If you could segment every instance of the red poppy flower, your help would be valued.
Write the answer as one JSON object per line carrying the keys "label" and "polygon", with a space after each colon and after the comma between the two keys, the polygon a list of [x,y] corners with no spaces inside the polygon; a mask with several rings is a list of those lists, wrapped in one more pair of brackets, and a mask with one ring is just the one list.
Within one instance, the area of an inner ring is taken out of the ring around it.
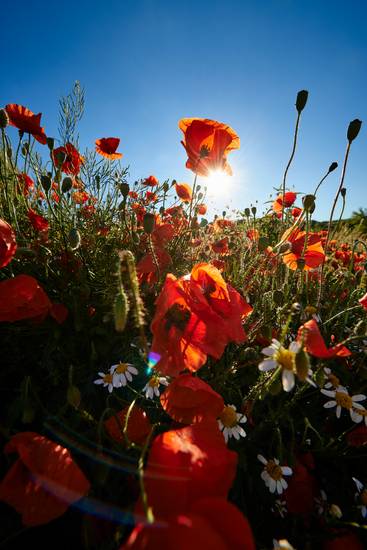
{"label": "red poppy flower", "polygon": [[316,357],[326,359],[331,358],[336,356],[341,357],[346,357],[351,355],[351,352],[345,346],[340,344],[330,348],[327,348],[319,330],[317,323],[313,318],[301,326],[298,330],[298,341],[303,341],[305,351]]}
{"label": "red poppy flower", "polygon": [[9,124],[16,127],[22,132],[31,134],[36,140],[42,144],[46,144],[47,140],[44,130],[40,125],[41,117],[41,113],[35,115],[32,111],[25,107],[18,104],[8,104],[5,108],[9,118]]}
{"label": "red poppy flower", "polygon": [[246,232],[246,236],[252,241],[255,241],[259,240],[259,234],[258,230],[255,229],[251,229]]}
{"label": "red poppy flower", "polygon": [[161,404],[164,410],[176,421],[189,424],[201,421],[207,418],[217,418],[223,410],[224,406],[223,398],[201,379],[190,374],[182,374],[172,381],[162,394],[160,398]]}
{"label": "red poppy flower", "polygon": [[367,312],[367,292],[360,300],[359,298],[359,302],[362,306],[364,310],[365,309]]}
{"label": "red poppy flower", "polygon": [[168,252],[163,248],[156,246],[154,250],[155,259],[150,251],[138,262],[137,266],[137,270],[139,277],[139,281],[141,282],[145,281],[149,284],[153,284],[157,281],[158,277],[158,272],[157,265],[160,271],[165,271],[171,263],[172,259]]}
{"label": "red poppy flower", "polygon": [[240,145],[240,139],[231,127],[213,120],[197,118],[186,118],[179,121],[179,128],[184,132],[184,140],[181,142],[186,150],[188,158],[185,166],[190,169],[195,173],[202,176],[208,176],[213,171],[224,171],[231,175],[232,171],[227,161],[227,155],[231,150],[239,149]]}
{"label": "red poppy flower", "polygon": [[291,212],[291,214],[293,218],[297,218],[301,215],[302,211],[302,209],[298,207],[294,207]]}
{"label": "red poppy flower", "polygon": [[10,279],[0,282],[0,322],[14,322],[20,320],[28,319],[43,320],[47,315],[51,307],[51,303],[48,297],[37,281],[37,280],[30,276],[22,274]]}
{"label": "red poppy flower", "polygon": [[77,191],[73,193],[72,198],[76,204],[84,204],[90,199],[90,195],[87,192],[83,191]]}
{"label": "red poppy flower", "polygon": [[197,207],[197,211],[198,215],[205,215],[207,211],[207,206],[204,204],[199,204]]}
{"label": "red poppy flower", "polygon": [[[144,443],[151,430],[151,424],[145,412],[140,408],[134,405],[129,416],[126,434],[128,440],[139,445],[145,444]],[[106,429],[111,438],[120,443],[125,443],[125,439],[123,434],[123,430],[125,425],[126,417],[129,407],[126,407],[114,415],[107,419],[104,423]]]}
{"label": "red poppy flower", "polygon": [[119,550],[170,550],[174,548],[178,550],[201,550],[206,547],[212,550],[255,550],[255,545],[251,528],[247,520],[235,506],[223,498],[203,498],[194,503],[188,513],[170,516],[163,521],[159,521],[156,525],[148,525],[140,524],[136,526],[125,543],[121,546]]}
{"label": "red poppy flower", "polygon": [[0,268],[4,267],[10,263],[15,254],[17,247],[16,241],[15,234],[11,226],[6,222],[0,218]]}
{"label": "red poppy flower", "polygon": [[288,511],[292,514],[308,516],[311,515],[314,509],[315,499],[319,492],[315,476],[301,462],[297,461],[296,465],[293,468],[293,474],[288,482],[288,487],[285,492],[284,495]]}
{"label": "red poppy flower", "polygon": [[158,180],[155,176],[151,175],[145,179],[142,183],[143,183],[143,185],[154,187],[154,186],[158,185],[159,181]]}
{"label": "red poppy flower", "polygon": [[138,198],[138,193],[134,191],[129,191],[128,195],[130,195],[128,196],[135,200]]}
{"label": "red poppy flower", "polygon": [[224,238],[215,242],[211,244],[212,251],[218,254],[227,254],[229,250],[228,243],[228,237],[224,237]]}
{"label": "red poppy flower", "polygon": [[144,475],[144,482],[149,504],[153,509],[153,513],[158,517],[184,513],[198,500],[205,497],[219,497],[226,498],[235,476],[237,461],[237,453],[230,451],[227,447],[222,434],[219,430],[217,421],[213,419],[204,421],[181,429],[169,431],[159,435],[153,441]]}
{"label": "red poppy flower", "polygon": [[367,426],[363,425],[359,425],[346,435],[346,439],[348,443],[348,445],[355,447],[359,447],[365,445],[367,442]]}
{"label": "red poppy flower", "polygon": [[28,196],[30,190],[34,189],[34,181],[25,173],[20,173],[16,175],[21,185],[24,196]]}
{"label": "red poppy flower", "polygon": [[30,432],[23,432],[14,435],[5,447],[5,453],[17,453],[19,457],[10,469],[0,484],[0,499],[16,509],[22,516],[23,524],[29,526],[42,525],[62,515],[69,506],[84,496],[90,488],[90,483],[73,460],[69,451],[60,445],[36,433]]}
{"label": "red poppy flower", "polygon": [[[297,196],[296,193],[292,192],[286,192],[284,195],[284,207],[288,208],[288,207],[292,206],[295,201]],[[274,212],[278,213],[280,212],[281,213],[283,209],[283,195],[281,194],[276,198],[272,206]]]}
{"label": "red poppy flower", "polygon": [[190,202],[192,198],[192,190],[189,184],[183,183],[180,184],[178,183],[175,184],[175,189],[178,197],[184,202]]}
{"label": "red poppy flower", "polygon": [[49,222],[42,216],[38,214],[32,209],[30,208],[27,213],[30,222],[32,226],[35,230],[40,232],[49,230]]}
{"label": "red poppy flower", "polygon": [[114,160],[122,158],[122,153],[116,152],[120,142],[119,138],[110,137],[108,138],[100,138],[95,141],[96,147],[96,152],[102,156],[110,160]]}
{"label": "red poppy flower", "polygon": [[50,314],[55,320],[58,324],[61,324],[65,322],[68,316],[69,312],[66,306],[60,303],[53,303],[51,306],[50,310]]}
{"label": "red poppy flower", "polygon": [[304,253],[304,248],[306,236],[306,231],[293,230],[289,229],[282,235],[282,240],[290,242],[291,247],[291,251],[283,255],[283,261],[290,269],[295,270],[297,269],[297,260],[303,257],[305,264],[304,270],[314,269],[322,264],[325,258],[325,254],[318,233],[308,233],[306,249]]}
{"label": "red poppy flower", "polygon": [[[73,144],[69,143],[64,144],[66,145],[54,149],[53,153],[53,157],[55,165],[58,169],[61,165],[61,170],[66,174],[77,176],[79,174],[81,165],[84,159],[83,158]],[[62,162],[60,157],[64,157],[64,160]]]}
{"label": "red poppy flower", "polygon": [[158,197],[157,197],[156,193],[148,191],[147,190],[145,197],[145,199],[149,205],[150,202],[156,201]]}

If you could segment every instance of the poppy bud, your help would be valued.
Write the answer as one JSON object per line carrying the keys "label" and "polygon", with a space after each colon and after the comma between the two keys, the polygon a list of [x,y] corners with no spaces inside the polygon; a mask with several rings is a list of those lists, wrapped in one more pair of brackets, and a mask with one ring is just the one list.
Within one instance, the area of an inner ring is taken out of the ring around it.
{"label": "poppy bud", "polygon": [[306,262],[304,258],[298,258],[297,261],[297,269],[301,270],[302,271],[303,271],[306,264]]}
{"label": "poppy bud", "polygon": [[47,175],[42,175],[41,178],[41,185],[47,194],[51,187],[51,178]]}
{"label": "poppy bud", "polygon": [[346,194],[346,190],[347,192],[346,188],[342,187],[344,188],[341,188],[340,192],[342,197],[345,198]]}
{"label": "poppy bud", "polygon": [[342,512],[339,506],[335,504],[332,504],[330,507],[329,511],[331,516],[336,518],[339,519],[343,516]]}
{"label": "poppy bud", "polygon": [[310,363],[308,354],[302,349],[296,354],[295,359],[296,370],[298,378],[302,381],[305,381],[308,375],[308,374],[310,367]]}
{"label": "poppy bud", "polygon": [[33,408],[31,403],[30,403],[29,399],[27,399],[24,405],[22,417],[22,423],[27,424],[29,424],[33,422],[35,414],[34,408]]}
{"label": "poppy bud", "polygon": [[250,210],[249,208],[245,208],[244,212],[246,217],[249,217],[250,215]]}
{"label": "poppy bud", "polygon": [[143,224],[144,230],[146,233],[150,234],[153,232],[155,225],[155,218],[154,214],[150,213],[146,213],[144,216],[143,220]]}
{"label": "poppy bud", "polygon": [[129,302],[126,294],[122,286],[115,299],[114,308],[114,320],[115,330],[118,332],[123,332],[125,328],[127,320],[129,309]]}
{"label": "poppy bud", "polygon": [[275,290],[273,293],[273,300],[275,304],[279,306],[283,303],[284,297],[284,295],[282,291],[280,290]]}
{"label": "poppy bud", "polygon": [[257,208],[253,206],[251,209],[251,211],[254,217],[256,215],[257,209]]}
{"label": "poppy bud", "polygon": [[0,109],[0,128],[5,129],[9,123],[9,118],[7,113],[5,109]]}
{"label": "poppy bud", "polygon": [[315,207],[315,196],[310,194],[306,195],[302,198],[303,206],[305,210],[311,213],[314,211]]}
{"label": "poppy bud", "polygon": [[301,304],[297,302],[294,302],[291,307],[292,314],[293,313],[297,313],[297,314],[301,312],[302,308]]}
{"label": "poppy bud", "polygon": [[222,213],[222,217],[225,218],[226,214],[226,211],[223,211]]}
{"label": "poppy bud", "polygon": [[163,184],[163,190],[165,194],[167,193],[169,189],[169,185],[167,181],[166,180]]}
{"label": "poppy bud", "polygon": [[269,237],[261,236],[260,235],[258,242],[258,247],[260,251],[264,251],[269,246],[270,242],[268,238]]}
{"label": "poppy bud", "polygon": [[47,137],[47,145],[50,151],[52,151],[54,148],[54,138],[50,137]]}
{"label": "poppy bud", "polygon": [[75,228],[72,228],[69,233],[68,239],[71,246],[72,250],[75,250],[79,248],[81,244],[81,239],[79,231]]}
{"label": "poppy bud", "polygon": [[358,136],[362,123],[362,121],[358,119],[354,119],[354,120],[350,122],[347,133],[347,138],[349,143],[350,143]]}
{"label": "poppy bud", "polygon": [[330,166],[328,171],[329,173],[333,171],[338,167],[338,163],[337,162],[333,162]]}
{"label": "poppy bud", "polygon": [[71,384],[68,388],[67,393],[67,402],[73,407],[77,409],[79,407],[81,400],[81,394],[79,389],[75,386]]}
{"label": "poppy bud", "polygon": [[125,198],[127,197],[130,190],[130,186],[127,183],[123,182],[124,183],[119,184],[119,189],[123,197]]}
{"label": "poppy bud", "polygon": [[300,114],[306,105],[308,98],[308,91],[304,90],[302,90],[298,92],[296,102],[296,108],[298,112]]}
{"label": "poppy bud", "polygon": [[288,241],[287,241],[283,243],[282,243],[279,248],[279,253],[282,254],[289,252],[292,248],[292,244]]}
{"label": "poppy bud", "polygon": [[69,177],[65,177],[62,182],[61,188],[62,192],[63,193],[67,193],[72,188],[73,184],[73,182],[71,178]]}
{"label": "poppy bud", "polygon": [[203,198],[203,193],[199,193],[197,197],[199,201],[200,200]]}
{"label": "poppy bud", "polygon": [[57,166],[62,166],[63,162],[65,161],[66,155],[65,151],[60,150],[56,150],[55,152],[56,162]]}

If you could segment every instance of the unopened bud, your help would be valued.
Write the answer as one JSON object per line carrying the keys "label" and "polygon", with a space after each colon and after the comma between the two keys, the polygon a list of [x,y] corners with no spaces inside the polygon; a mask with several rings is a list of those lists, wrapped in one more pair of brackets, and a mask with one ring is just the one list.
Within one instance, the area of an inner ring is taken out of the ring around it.
{"label": "unopened bud", "polygon": [[144,230],[146,233],[150,234],[153,232],[155,225],[155,215],[151,213],[146,213],[144,216],[143,220],[143,224]]}
{"label": "unopened bud", "polygon": [[333,171],[338,167],[338,163],[337,162],[333,162],[329,167],[329,173]]}
{"label": "unopened bud", "polygon": [[79,407],[81,400],[81,395],[80,391],[76,386],[72,385],[68,387],[67,394],[67,402],[73,407],[77,409]]}
{"label": "unopened bud", "polygon": [[166,194],[167,193],[169,189],[169,185],[168,182],[164,182],[163,185],[163,192]]}
{"label": "unopened bud", "polygon": [[257,209],[254,205],[251,209],[251,211],[254,217],[256,215]]}
{"label": "unopened bud", "polygon": [[340,519],[342,516],[343,515],[341,510],[339,506],[335,504],[332,504],[330,507],[329,512],[330,510],[330,515],[338,519]]}
{"label": "unopened bud", "polygon": [[356,137],[357,137],[361,128],[362,122],[362,121],[358,119],[354,119],[354,120],[350,122],[347,133],[347,138],[350,144]]}
{"label": "unopened bud", "polygon": [[120,184],[119,185],[119,189],[123,197],[125,198],[127,197],[130,190],[130,185],[124,182]]}
{"label": "unopened bud", "polygon": [[275,290],[273,293],[273,300],[275,304],[279,306],[282,305],[282,304],[284,300],[284,295],[282,291],[280,290]]}
{"label": "unopened bud", "polygon": [[296,370],[299,380],[304,381],[305,381],[308,376],[309,371],[310,367],[310,362],[308,354],[305,352],[303,348],[301,348],[301,350],[296,354],[295,358]]}
{"label": "unopened bud", "polygon": [[308,91],[304,90],[302,90],[298,92],[296,102],[296,108],[299,114],[302,111],[306,105],[308,98]]}
{"label": "unopened bud", "polygon": [[47,194],[51,187],[51,178],[47,175],[42,175],[41,178],[41,185]]}
{"label": "unopened bud", "polygon": [[291,242],[287,241],[283,243],[282,243],[279,248],[279,252],[280,254],[284,254],[290,252],[292,248],[292,246]]}
{"label": "unopened bud", "polygon": [[129,302],[126,294],[123,288],[121,288],[115,299],[114,308],[114,320],[115,330],[118,332],[123,332],[125,328],[127,320],[129,309]]}
{"label": "unopened bud", "polygon": [[0,128],[5,129],[9,123],[9,118],[7,113],[5,109],[0,109]]}
{"label": "unopened bud", "polygon": [[304,210],[305,210],[312,213],[314,211],[315,207],[315,196],[311,194],[307,194],[309,195],[305,195],[302,199]]}
{"label": "unopened bud", "polygon": [[47,145],[50,151],[52,151],[54,148],[54,138],[50,137],[47,137]]}
{"label": "unopened bud", "polygon": [[249,217],[250,215],[250,210],[249,208],[245,208],[244,212],[246,217]]}
{"label": "unopened bud", "polygon": [[60,151],[55,151],[56,162],[57,166],[61,166],[65,160],[66,159],[66,155],[65,151],[59,150]]}
{"label": "unopened bud", "polygon": [[73,182],[71,178],[69,177],[65,177],[62,182],[61,189],[62,193],[67,193],[72,188],[73,184]]}
{"label": "unopened bud", "polygon": [[347,192],[346,188],[342,187],[344,188],[341,188],[340,192],[342,197],[345,198],[346,194],[346,190]]}
{"label": "unopened bud", "polygon": [[72,250],[75,250],[79,248],[81,244],[81,237],[79,232],[76,228],[72,228],[69,233],[68,238]]}

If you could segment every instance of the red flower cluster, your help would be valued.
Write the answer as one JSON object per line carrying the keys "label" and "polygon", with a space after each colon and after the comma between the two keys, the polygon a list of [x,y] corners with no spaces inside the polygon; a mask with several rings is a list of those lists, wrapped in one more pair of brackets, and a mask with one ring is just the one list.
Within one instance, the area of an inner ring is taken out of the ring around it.
{"label": "red flower cluster", "polygon": [[89,491],[90,483],[73,460],[68,450],[60,445],[36,433],[30,432],[24,432],[14,435],[5,448],[5,453],[17,453],[19,457],[0,484],[0,499],[16,509],[21,514],[24,525],[33,526],[44,524],[62,515],[69,506],[81,498]]}
{"label": "red flower cluster", "polygon": [[177,279],[171,274],[167,275],[166,281],[156,304],[156,312],[151,325],[153,336],[152,351],[158,353],[161,358],[156,367],[161,373],[176,376],[185,369],[196,371],[205,364],[208,355],[218,359],[222,354],[226,345],[230,342],[242,343],[247,338],[242,326],[243,319],[252,311],[251,307],[240,294],[224,281],[218,269],[209,264],[202,263],[194,266],[190,276]]}

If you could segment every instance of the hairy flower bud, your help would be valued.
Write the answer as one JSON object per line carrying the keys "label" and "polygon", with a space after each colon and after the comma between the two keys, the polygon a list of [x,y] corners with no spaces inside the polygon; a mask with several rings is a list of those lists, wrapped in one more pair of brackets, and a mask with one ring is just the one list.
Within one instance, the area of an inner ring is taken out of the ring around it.
{"label": "hairy flower bud", "polygon": [[315,207],[315,196],[311,194],[307,194],[309,195],[305,195],[302,200],[303,204],[304,210],[309,212],[311,213],[314,211]]}
{"label": "hairy flower bud", "polygon": [[153,232],[155,225],[155,218],[154,214],[150,213],[146,213],[144,216],[143,220],[143,224],[144,230],[146,233],[150,234]]}
{"label": "hairy flower bud", "polygon": [[361,128],[362,122],[362,121],[358,119],[354,119],[354,120],[350,122],[347,133],[347,138],[349,143],[351,143],[358,135]]}
{"label": "hairy flower bud", "polygon": [[304,90],[302,90],[298,92],[296,102],[296,108],[298,112],[300,114],[306,105],[308,98],[308,91]]}
{"label": "hairy flower bud", "polygon": [[9,118],[7,113],[5,109],[0,109],[0,128],[5,129],[9,123]]}

